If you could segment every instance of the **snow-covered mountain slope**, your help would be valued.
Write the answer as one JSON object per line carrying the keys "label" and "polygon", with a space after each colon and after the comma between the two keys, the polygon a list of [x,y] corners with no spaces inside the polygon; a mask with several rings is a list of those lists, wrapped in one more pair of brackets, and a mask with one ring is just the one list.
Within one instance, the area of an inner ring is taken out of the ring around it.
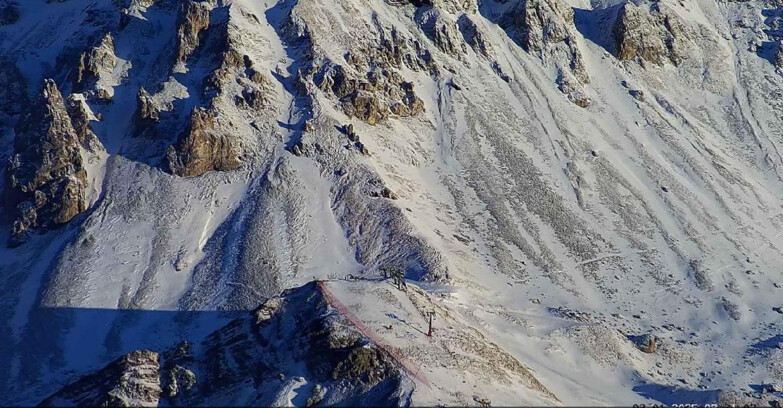
{"label": "snow-covered mountain slope", "polygon": [[[399,0],[227,0],[5,1],[0,1],[0,152],[6,165],[1,230],[10,246],[0,249],[2,404],[33,404],[134,350],[163,350],[183,340],[195,342],[282,291],[316,280],[380,277],[384,268],[398,268],[433,295],[438,308],[455,319],[454,331],[479,334],[520,363],[554,398],[530,402],[610,405],[655,401],[665,403],[713,402],[735,391],[737,399],[783,381],[783,293],[781,133],[782,5],[775,1]],[[443,337],[396,338],[378,333],[395,319],[380,312],[377,299],[347,293],[376,290],[345,283],[333,288],[346,293],[343,303],[394,348],[420,347],[410,360],[424,365],[429,355],[451,350]],[[443,392],[420,400],[472,403],[447,393],[462,388],[454,377],[479,385],[477,371],[503,383],[500,372],[456,364],[458,373],[435,369],[429,381]],[[496,403],[529,392],[521,386],[492,400]],[[413,312],[404,302],[392,314]]]}

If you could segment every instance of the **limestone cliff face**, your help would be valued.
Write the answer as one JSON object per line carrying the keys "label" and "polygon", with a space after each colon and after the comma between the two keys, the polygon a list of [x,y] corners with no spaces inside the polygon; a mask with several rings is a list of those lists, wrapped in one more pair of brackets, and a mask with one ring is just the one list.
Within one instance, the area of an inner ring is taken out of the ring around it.
{"label": "limestone cliff face", "polygon": [[74,405],[83,406],[143,407],[152,407],[157,406],[162,391],[160,386],[161,380],[160,373],[159,354],[148,350],[138,350],[121,357],[95,373],[84,377],[78,381],[65,387],[59,392],[42,401],[39,406],[47,407],[68,406]]}
{"label": "limestone cliff face", "polygon": [[346,64],[328,62],[319,70],[308,75],[308,79],[313,82],[320,90],[337,98],[345,114],[373,125],[384,121],[392,116],[402,117],[415,116],[424,111],[423,101],[417,96],[412,83],[407,81],[397,71],[404,66],[413,69],[435,69],[430,60],[422,55],[412,51],[411,43],[400,37],[392,30],[388,35],[383,37],[377,48],[351,50],[346,56]]}
{"label": "limestone cliff face", "polygon": [[589,105],[589,99],[584,92],[583,85],[590,82],[582,54],[577,42],[578,33],[574,23],[574,11],[572,7],[562,0],[525,0],[514,4],[501,20],[501,24],[519,43],[526,51],[538,56],[544,64],[555,68],[557,72],[556,81],[560,89],[572,102],[583,107]]}
{"label": "limestone cliff face", "polygon": [[394,71],[381,68],[370,68],[366,75],[366,80],[353,77],[352,73],[339,64],[328,68],[316,79],[318,87],[324,91],[333,94],[339,101],[343,110],[347,115],[358,119],[372,125],[382,122],[392,115],[399,116],[415,116],[424,110],[422,101],[415,93],[412,83],[404,81],[401,75]]}
{"label": "limestone cliff face", "polygon": [[[237,38],[237,30],[227,7],[214,8],[211,2],[188,1],[181,4],[177,19],[177,64],[185,64],[207,68],[207,73],[200,82],[201,101],[190,113],[186,129],[180,136],[175,144],[169,147],[165,161],[172,174],[187,177],[200,175],[210,171],[224,171],[236,169],[243,163],[240,157],[244,154],[239,135],[228,126],[221,126],[223,117],[230,122],[226,107],[233,105],[240,110],[257,112],[266,106],[269,97],[268,80],[253,63],[250,57],[240,50],[241,39]],[[160,105],[145,91],[140,91],[137,100],[136,123],[137,134],[155,134],[158,122],[162,122]],[[174,71],[180,69],[175,64]]]}
{"label": "limestone cliff face", "polygon": [[72,77],[74,92],[83,92],[89,90],[94,89],[102,76],[109,76],[117,63],[117,57],[115,56],[114,39],[111,33],[106,33],[96,45],[81,53]]}
{"label": "limestone cliff face", "polygon": [[678,65],[688,57],[688,45],[686,25],[676,13],[666,6],[658,3],[653,3],[648,10],[641,6],[637,6],[632,3],[625,3],[620,8],[612,31],[616,44],[617,57],[622,60],[630,60],[636,58],[659,65],[667,63]]}
{"label": "limestone cliff face", "polygon": [[47,79],[39,96],[22,115],[15,129],[14,152],[10,159],[6,172],[5,201],[13,220],[12,242],[21,243],[31,229],[47,229],[67,222],[86,209],[85,189],[86,175],[80,150],[80,136],[74,128],[62,96],[53,80]]}
{"label": "limestone cliff face", "polygon": [[[296,81],[303,92],[314,93],[320,90],[329,98],[336,101],[337,106],[347,115],[372,125],[378,124],[395,117],[413,117],[424,111],[424,103],[417,94],[412,82],[406,80],[401,73],[405,69],[428,72],[436,76],[440,68],[435,63],[432,55],[421,39],[404,35],[394,27],[377,27],[377,40],[351,42],[347,51],[339,57],[323,54],[322,49],[330,46],[327,39],[310,37],[307,23],[311,16],[305,14],[293,21],[291,32],[301,42],[309,44],[309,66],[299,71]],[[455,56],[466,49],[458,35],[456,25],[437,18],[440,12],[424,2],[414,2],[420,11],[418,24],[426,26],[431,40],[447,51],[452,46]],[[408,3],[393,2],[394,5],[401,6]]]}
{"label": "limestone cliff face", "polygon": [[235,169],[241,165],[238,149],[232,136],[218,130],[218,120],[214,111],[202,108],[196,108],[192,111],[188,126],[175,145],[170,147],[167,154],[167,161],[169,169],[173,174],[186,177],[197,176],[209,171],[216,170],[224,171]]}
{"label": "limestone cliff face", "polygon": [[177,31],[175,55],[175,61],[178,63],[184,63],[200,44],[199,35],[202,31],[208,28],[210,23],[210,8],[203,2],[192,0],[186,0],[181,3],[177,20]]}

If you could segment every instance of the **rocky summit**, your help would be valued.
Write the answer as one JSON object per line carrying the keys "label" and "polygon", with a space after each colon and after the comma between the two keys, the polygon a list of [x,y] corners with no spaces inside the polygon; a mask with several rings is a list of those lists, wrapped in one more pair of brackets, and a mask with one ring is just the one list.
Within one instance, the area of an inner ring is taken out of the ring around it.
{"label": "rocky summit", "polygon": [[776,0],[115,0],[0,0],[0,323],[0,406],[47,406],[475,406],[782,405],[783,401],[783,154],[783,2]]}

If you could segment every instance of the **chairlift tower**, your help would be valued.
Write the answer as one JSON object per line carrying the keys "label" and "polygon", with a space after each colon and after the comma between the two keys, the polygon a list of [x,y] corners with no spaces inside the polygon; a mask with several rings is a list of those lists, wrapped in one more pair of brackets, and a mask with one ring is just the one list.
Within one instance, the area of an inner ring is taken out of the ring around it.
{"label": "chairlift tower", "polygon": [[428,311],[427,314],[429,318],[429,327],[427,335],[428,337],[432,337],[432,326],[433,320],[435,313],[435,311]]}

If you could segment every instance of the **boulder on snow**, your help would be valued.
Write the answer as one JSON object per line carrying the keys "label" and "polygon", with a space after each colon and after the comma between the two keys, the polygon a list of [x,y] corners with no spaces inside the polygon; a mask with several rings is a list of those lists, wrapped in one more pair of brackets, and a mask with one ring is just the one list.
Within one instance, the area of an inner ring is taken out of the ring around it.
{"label": "boulder on snow", "polygon": [[635,344],[638,349],[645,353],[654,353],[657,351],[659,340],[657,337],[651,334],[644,334],[639,336],[630,336],[631,341]]}

